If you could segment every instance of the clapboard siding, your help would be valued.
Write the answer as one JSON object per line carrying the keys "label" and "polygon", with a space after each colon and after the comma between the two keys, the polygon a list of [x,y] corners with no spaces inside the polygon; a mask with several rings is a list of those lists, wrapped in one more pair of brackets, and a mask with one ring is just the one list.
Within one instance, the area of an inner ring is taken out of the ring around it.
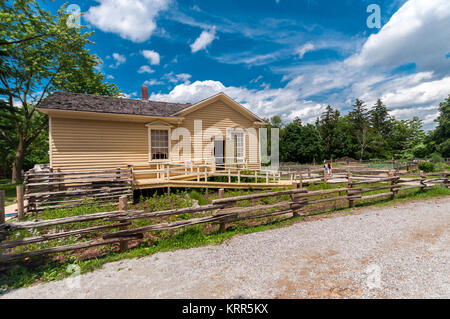
{"label": "clapboard siding", "polygon": [[[52,116],[50,137],[51,143],[51,164],[54,169],[59,168],[64,171],[124,167],[129,164],[148,162],[148,129],[143,122],[135,122],[99,119],[100,120],[88,119],[64,118]],[[202,129],[217,128],[221,130],[223,136],[225,137],[227,128],[239,127],[245,130],[254,127],[253,121],[224,102],[218,100],[186,115],[184,121],[177,127],[186,127],[191,133],[191,151],[193,159],[196,145],[194,138],[194,120],[202,120]],[[250,145],[249,135],[245,136],[246,158],[250,159],[250,153],[256,154],[257,162],[253,164],[249,163],[251,168],[259,168],[259,129],[255,128],[257,143],[254,145]],[[171,160],[179,160],[188,159],[186,154],[180,158],[177,154],[171,153]],[[200,144],[203,150],[209,143],[204,140]],[[172,140],[171,146],[174,147],[178,141]]]}
{"label": "clapboard siding", "polygon": [[135,162],[144,162],[148,160],[148,152],[147,129],[143,123],[96,120],[74,119],[52,117],[51,148],[52,146],[52,167],[67,171],[72,170],[85,170],[95,168],[109,168],[124,167],[128,164]]}
{"label": "clapboard siding", "polygon": [[[234,109],[234,108],[219,100],[214,102],[186,115],[184,120],[180,127],[186,127],[191,133],[192,138],[191,141],[191,147],[192,157],[194,157],[194,153],[197,142],[193,139],[194,133],[194,120],[202,120],[202,126],[203,132],[209,128],[216,128],[220,129],[223,136],[225,139],[227,128],[239,127],[245,130],[254,127],[253,122],[242,114]],[[256,127],[257,144],[252,147],[249,146],[249,137],[246,135],[245,147],[246,145],[246,153],[245,155],[248,159],[250,152],[255,152],[257,159],[257,163],[249,165],[252,168],[260,168],[259,153],[259,131]],[[208,141],[203,139],[201,146],[203,150],[208,145]]]}

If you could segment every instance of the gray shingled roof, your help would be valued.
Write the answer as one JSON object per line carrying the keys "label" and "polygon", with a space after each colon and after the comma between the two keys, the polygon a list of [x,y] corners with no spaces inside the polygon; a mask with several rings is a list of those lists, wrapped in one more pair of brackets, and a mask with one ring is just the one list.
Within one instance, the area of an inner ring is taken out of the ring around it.
{"label": "gray shingled roof", "polygon": [[91,112],[102,113],[123,114],[168,117],[192,105],[189,103],[185,104],[151,101],[145,101],[132,99],[101,96],[97,96],[88,94],[61,92],[55,92],[47,97],[38,108],[45,109]]}

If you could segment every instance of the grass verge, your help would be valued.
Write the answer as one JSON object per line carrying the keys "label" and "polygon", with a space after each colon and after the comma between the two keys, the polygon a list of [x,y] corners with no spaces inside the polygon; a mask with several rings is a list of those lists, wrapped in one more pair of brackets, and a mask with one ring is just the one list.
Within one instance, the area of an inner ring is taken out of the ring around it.
{"label": "grass verge", "polygon": [[[208,234],[204,232],[202,225],[190,226],[169,236],[157,239],[149,244],[149,241],[144,241],[136,247],[126,252],[121,253],[112,251],[99,258],[79,261],[73,255],[73,260],[62,263],[52,262],[38,266],[28,267],[24,265],[17,265],[0,274],[0,293],[6,292],[7,290],[29,286],[38,282],[42,283],[65,278],[72,274],[68,267],[70,265],[79,265],[81,274],[101,268],[104,264],[124,259],[144,257],[160,252],[191,248],[209,245],[215,245],[220,244],[238,234],[245,234],[263,231],[287,226],[293,224],[302,220],[302,217],[292,218],[272,221],[261,225],[251,226],[236,224],[229,228],[224,232],[213,232]],[[450,195],[450,189],[443,187],[437,186],[432,189],[421,192],[420,190],[408,190],[400,194],[393,200],[386,199],[365,201],[356,203],[355,207],[362,207],[372,205],[392,205],[412,200],[420,200]],[[343,207],[322,213],[328,215],[338,211],[345,211],[350,209]],[[312,212],[312,216],[321,212]]]}

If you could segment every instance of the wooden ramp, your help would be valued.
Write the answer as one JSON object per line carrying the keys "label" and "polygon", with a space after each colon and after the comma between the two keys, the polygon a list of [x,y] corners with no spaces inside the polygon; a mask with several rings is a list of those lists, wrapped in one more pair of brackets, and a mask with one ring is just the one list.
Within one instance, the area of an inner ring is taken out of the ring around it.
{"label": "wooden ramp", "polygon": [[292,186],[292,181],[281,181],[277,183],[244,183],[230,182],[232,183],[224,182],[198,181],[196,180],[174,180],[166,181],[151,179],[141,179],[136,181],[134,188],[137,189],[142,189],[161,188],[168,187],[205,188],[217,188],[240,189],[269,189],[279,187],[288,187]]}

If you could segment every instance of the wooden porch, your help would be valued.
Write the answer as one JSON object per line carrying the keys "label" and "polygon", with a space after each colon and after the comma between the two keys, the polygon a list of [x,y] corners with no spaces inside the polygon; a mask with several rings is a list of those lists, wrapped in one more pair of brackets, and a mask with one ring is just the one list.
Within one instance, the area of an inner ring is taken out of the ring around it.
{"label": "wooden porch", "polygon": [[[281,173],[277,171],[265,169],[253,169],[245,162],[217,164],[214,159],[200,159],[202,160],[184,161],[175,161],[156,163],[137,163],[131,164],[133,171],[133,184],[135,189],[145,189],[169,187],[188,187],[211,188],[264,189],[278,187],[286,187],[291,186],[294,179],[294,174],[290,179],[283,178]],[[211,181],[211,178],[221,177],[221,181]]]}

